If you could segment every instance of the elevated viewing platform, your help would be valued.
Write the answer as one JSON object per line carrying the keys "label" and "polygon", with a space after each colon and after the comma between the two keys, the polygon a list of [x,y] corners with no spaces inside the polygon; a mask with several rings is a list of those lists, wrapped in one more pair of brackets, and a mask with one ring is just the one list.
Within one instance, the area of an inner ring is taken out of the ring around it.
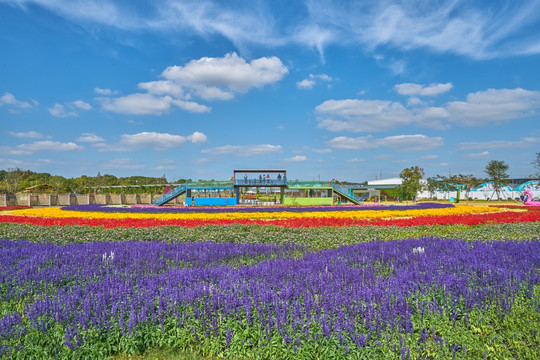
{"label": "elevated viewing platform", "polygon": [[233,183],[235,187],[287,187],[287,181],[286,170],[270,170],[260,169],[258,170],[234,170],[233,175]]}

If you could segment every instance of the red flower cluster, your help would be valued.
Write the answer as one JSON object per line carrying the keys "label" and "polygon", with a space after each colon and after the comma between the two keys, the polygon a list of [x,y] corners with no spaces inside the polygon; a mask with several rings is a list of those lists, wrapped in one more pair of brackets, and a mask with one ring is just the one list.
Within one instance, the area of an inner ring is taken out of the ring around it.
{"label": "red flower cluster", "polygon": [[51,218],[5,215],[0,215],[0,222],[20,223],[47,226],[60,225],[73,225],[102,226],[106,228],[123,227],[140,227],[171,226],[194,227],[208,225],[229,225],[233,224],[252,225],[270,225],[294,228],[303,227],[312,227],[329,226],[333,227],[356,226],[396,226],[400,227],[422,225],[449,225],[454,224],[475,225],[493,223],[512,223],[540,221],[540,207],[526,212],[517,212],[509,211],[496,213],[442,216],[429,216],[393,219],[364,219],[342,218],[302,218],[265,220],[255,219],[213,219],[209,220],[195,219],[177,219],[169,220],[147,219],[97,219],[75,218]]}
{"label": "red flower cluster", "polygon": [[14,210],[23,209],[32,208],[29,206],[0,206],[0,211],[5,211]]}

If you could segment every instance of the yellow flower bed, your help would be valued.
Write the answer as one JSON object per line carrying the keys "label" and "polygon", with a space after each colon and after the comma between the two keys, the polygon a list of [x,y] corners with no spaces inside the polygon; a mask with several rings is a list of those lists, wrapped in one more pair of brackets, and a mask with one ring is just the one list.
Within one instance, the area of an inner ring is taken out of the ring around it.
{"label": "yellow flower bed", "polygon": [[206,220],[217,219],[283,219],[306,218],[352,218],[357,219],[380,218],[415,217],[424,216],[441,216],[462,215],[482,213],[499,212],[500,209],[493,207],[467,206],[457,206],[452,208],[432,209],[402,210],[361,210],[357,211],[307,212],[291,212],[287,211],[279,212],[249,212],[219,213],[162,213],[158,214],[146,213],[125,213],[91,212],[63,210],[59,207],[47,208],[25,209],[12,211],[12,215],[18,215],[39,217],[62,218],[114,219],[156,219],[161,220],[184,219],[202,219]]}

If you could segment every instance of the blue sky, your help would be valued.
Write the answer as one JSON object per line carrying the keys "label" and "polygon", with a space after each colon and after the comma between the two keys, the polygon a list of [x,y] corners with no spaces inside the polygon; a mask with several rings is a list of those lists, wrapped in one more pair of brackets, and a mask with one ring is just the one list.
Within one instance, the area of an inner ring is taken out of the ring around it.
{"label": "blue sky", "polygon": [[332,179],[359,181],[398,176],[402,169],[419,164],[429,176],[459,173],[485,176],[484,167],[491,160],[505,160],[513,177],[526,177],[534,172],[531,164],[540,148],[540,1],[262,1],[0,0],[0,169],[16,167],[71,177],[96,174],[166,176],[171,182],[179,178],[204,179],[229,179],[234,169],[287,169],[290,179]]}

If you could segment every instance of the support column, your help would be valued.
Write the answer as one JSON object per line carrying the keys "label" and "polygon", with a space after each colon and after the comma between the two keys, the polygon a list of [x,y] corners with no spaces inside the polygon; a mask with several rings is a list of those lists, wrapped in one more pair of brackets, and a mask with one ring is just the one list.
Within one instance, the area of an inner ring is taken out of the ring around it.
{"label": "support column", "polygon": [[237,205],[240,204],[240,190],[239,192],[240,187],[238,186],[236,186],[235,189],[236,197],[236,201]]}
{"label": "support column", "polygon": [[284,189],[285,189],[284,187],[280,187],[280,204],[283,205],[284,203]]}

